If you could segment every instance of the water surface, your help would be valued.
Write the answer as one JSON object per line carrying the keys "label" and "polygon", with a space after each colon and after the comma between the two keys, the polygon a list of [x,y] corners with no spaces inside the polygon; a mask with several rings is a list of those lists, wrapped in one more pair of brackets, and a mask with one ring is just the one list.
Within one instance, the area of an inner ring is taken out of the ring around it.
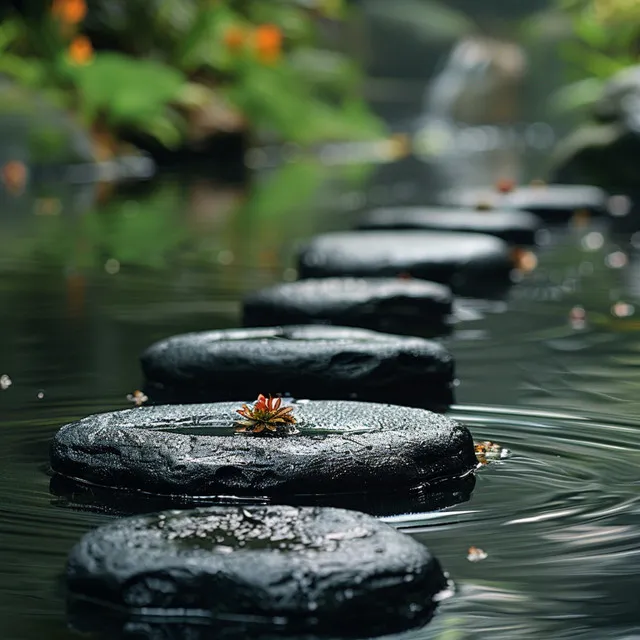
{"label": "water surface", "polygon": [[[138,187],[102,202],[91,186],[61,194],[55,185],[43,185],[16,200],[4,196],[0,222],[0,369],[13,383],[0,393],[0,609],[4,639],[76,638],[66,627],[61,576],[67,552],[83,533],[112,518],[105,513],[69,508],[49,493],[48,444],[59,425],[90,413],[129,407],[126,396],[141,385],[137,356],[149,343],[174,333],[234,326],[239,320],[239,300],[244,292],[294,276],[291,257],[296,241],[320,230],[347,228],[356,209],[366,205],[425,201],[427,184],[420,165],[345,172],[306,165],[290,165],[280,174],[261,176],[251,190],[168,175],[147,188]],[[476,638],[626,639],[640,637],[640,592],[638,588],[640,521],[640,340],[638,271],[639,257],[633,245],[634,220],[626,217],[624,232],[599,222],[544,232],[538,252],[539,267],[513,288],[506,302],[465,302],[461,321],[445,340],[455,354],[460,382],[452,415],[470,427],[476,439],[498,441],[513,454],[480,473],[470,501],[437,513],[397,515],[389,520],[432,548],[456,584],[456,595],[442,603],[431,625],[401,636],[409,640]],[[470,563],[466,554],[473,545],[487,552],[486,560]]]}

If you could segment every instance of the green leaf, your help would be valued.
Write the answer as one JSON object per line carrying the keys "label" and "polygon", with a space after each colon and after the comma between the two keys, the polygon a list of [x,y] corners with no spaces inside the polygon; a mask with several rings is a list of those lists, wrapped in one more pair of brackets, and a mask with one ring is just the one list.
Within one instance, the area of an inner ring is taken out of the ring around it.
{"label": "green leaf", "polygon": [[225,35],[228,30],[234,28],[244,29],[248,32],[251,26],[242,16],[221,3],[198,12],[191,28],[178,48],[176,59],[179,67],[188,70],[195,70],[201,67],[206,67],[220,71],[227,71],[235,67],[238,56],[235,52],[229,51],[224,41]]}
{"label": "green leaf", "polygon": [[553,94],[550,98],[550,108],[556,113],[561,114],[585,108],[593,104],[600,97],[604,84],[603,80],[596,78],[587,78],[562,87]]}
{"label": "green leaf", "polygon": [[0,53],[5,51],[10,46],[18,39],[21,33],[21,25],[17,22],[13,20],[6,20],[0,24]]}
{"label": "green leaf", "polygon": [[4,74],[12,78],[29,87],[36,87],[42,85],[46,76],[46,65],[40,60],[33,58],[25,58],[4,52],[0,54],[0,73]]}
{"label": "green leaf", "polygon": [[148,121],[156,121],[163,113],[168,105],[178,97],[186,82],[185,76],[180,72],[154,60],[139,60],[115,53],[102,53],[97,55],[92,64],[78,67],[70,67],[70,71],[79,91],[85,112],[92,116],[102,111],[115,126],[144,124]]}

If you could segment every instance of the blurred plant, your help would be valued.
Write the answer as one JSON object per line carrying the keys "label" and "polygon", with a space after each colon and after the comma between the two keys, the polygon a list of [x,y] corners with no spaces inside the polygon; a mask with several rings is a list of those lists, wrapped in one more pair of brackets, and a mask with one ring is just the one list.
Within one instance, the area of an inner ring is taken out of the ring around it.
{"label": "blurred plant", "polygon": [[574,81],[560,90],[553,98],[553,103],[557,110],[566,111],[586,106],[593,103],[599,96],[606,81],[618,72],[638,63],[640,52],[640,2],[636,0],[557,0],[558,7],[571,17],[574,37],[564,45],[562,50],[567,60],[571,63]]}
{"label": "blurred plant", "polygon": [[382,127],[360,98],[360,72],[353,62],[338,52],[319,49],[318,16],[326,21],[345,17],[344,0],[273,0],[267,3],[261,0],[95,0],[87,6],[84,0],[38,0],[29,11],[10,13],[0,24],[0,73],[27,87],[41,91],[56,104],[72,111],[93,131],[100,156],[114,153],[114,139],[131,133],[149,136],[170,148],[180,145],[186,138],[200,139],[218,131],[235,131],[246,128],[303,144],[330,139],[357,139],[377,136]]}

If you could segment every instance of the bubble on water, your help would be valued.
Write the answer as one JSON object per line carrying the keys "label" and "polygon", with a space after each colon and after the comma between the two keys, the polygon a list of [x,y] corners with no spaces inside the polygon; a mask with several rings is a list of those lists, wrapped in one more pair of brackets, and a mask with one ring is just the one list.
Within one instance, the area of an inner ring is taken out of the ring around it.
{"label": "bubble on water", "polygon": [[608,200],[607,207],[611,215],[615,217],[622,217],[626,216],[630,213],[632,206],[632,200],[628,196],[622,195],[613,195]]}
{"label": "bubble on water", "polygon": [[535,238],[536,244],[542,246],[550,244],[552,237],[551,232],[547,229],[541,229],[536,231]]}
{"label": "bubble on water", "polygon": [[288,268],[284,270],[282,275],[282,279],[287,282],[291,282],[296,280],[298,276],[298,271],[294,268]]}
{"label": "bubble on water", "polygon": [[620,301],[613,305],[611,312],[615,316],[620,318],[629,317],[633,315],[635,311],[635,307],[628,303]]}
{"label": "bubble on water", "polygon": [[603,234],[594,231],[586,234],[582,240],[582,245],[583,249],[591,251],[596,251],[600,249],[604,246],[605,240]]}
{"label": "bubble on water", "polygon": [[569,316],[569,322],[571,326],[574,330],[583,330],[586,326],[586,312],[584,308],[580,306],[576,306],[571,309]]}
{"label": "bubble on water", "polygon": [[223,250],[218,253],[217,260],[218,263],[224,266],[227,266],[233,263],[234,259],[234,255],[232,251],[228,250]]}
{"label": "bubble on water", "polygon": [[594,272],[594,266],[592,262],[588,261],[585,261],[579,264],[578,271],[579,275],[584,276],[591,276]]}
{"label": "bubble on water", "polygon": [[8,374],[4,374],[0,376],[0,390],[5,390],[9,388],[13,383],[11,379]]}
{"label": "bubble on water", "polygon": [[44,392],[45,391],[40,390],[37,394],[37,399],[43,399],[45,395]]}
{"label": "bubble on water", "polygon": [[119,261],[115,259],[111,258],[106,261],[104,267],[105,270],[108,274],[113,275],[117,274],[120,270],[121,266]]}
{"label": "bubble on water", "polygon": [[606,256],[605,263],[608,267],[617,269],[622,268],[628,264],[628,259],[625,253],[621,251],[616,251]]}

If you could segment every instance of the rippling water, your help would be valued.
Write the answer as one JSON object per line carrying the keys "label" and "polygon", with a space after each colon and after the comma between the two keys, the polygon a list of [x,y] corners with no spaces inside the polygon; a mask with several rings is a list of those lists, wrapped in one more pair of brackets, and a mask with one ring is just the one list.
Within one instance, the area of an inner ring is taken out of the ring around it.
{"label": "rippling water", "polygon": [[[455,582],[456,594],[442,604],[428,627],[402,635],[405,639],[518,638],[640,638],[640,420],[640,345],[638,257],[632,243],[633,220],[626,220],[624,233],[600,223],[548,231],[541,238],[538,268],[515,287],[505,303],[462,302],[456,331],[445,339],[458,358],[458,404],[450,413],[470,428],[477,440],[495,440],[512,451],[510,457],[481,470],[471,500],[438,513],[394,515],[389,521],[431,547]],[[137,355],[148,343],[176,332],[231,326],[238,321],[238,301],[243,292],[291,276],[291,250],[294,240],[321,229],[349,227],[352,210],[364,204],[421,200],[420,183],[378,181],[345,183],[324,170],[297,167],[256,185],[247,197],[240,189],[167,178],[147,193],[128,192],[104,204],[88,205],[95,195],[63,199],[63,209],[58,215],[42,215],[42,198],[61,198],[53,186],[3,204],[0,220],[0,369],[13,383],[0,393],[0,637],[10,639],[75,638],[65,623],[62,572],[67,552],[83,533],[112,518],[107,514],[77,510],[49,493],[48,444],[59,425],[90,413],[128,407],[127,394],[140,386]],[[486,551],[487,559],[471,563],[466,556],[472,545]]]}

